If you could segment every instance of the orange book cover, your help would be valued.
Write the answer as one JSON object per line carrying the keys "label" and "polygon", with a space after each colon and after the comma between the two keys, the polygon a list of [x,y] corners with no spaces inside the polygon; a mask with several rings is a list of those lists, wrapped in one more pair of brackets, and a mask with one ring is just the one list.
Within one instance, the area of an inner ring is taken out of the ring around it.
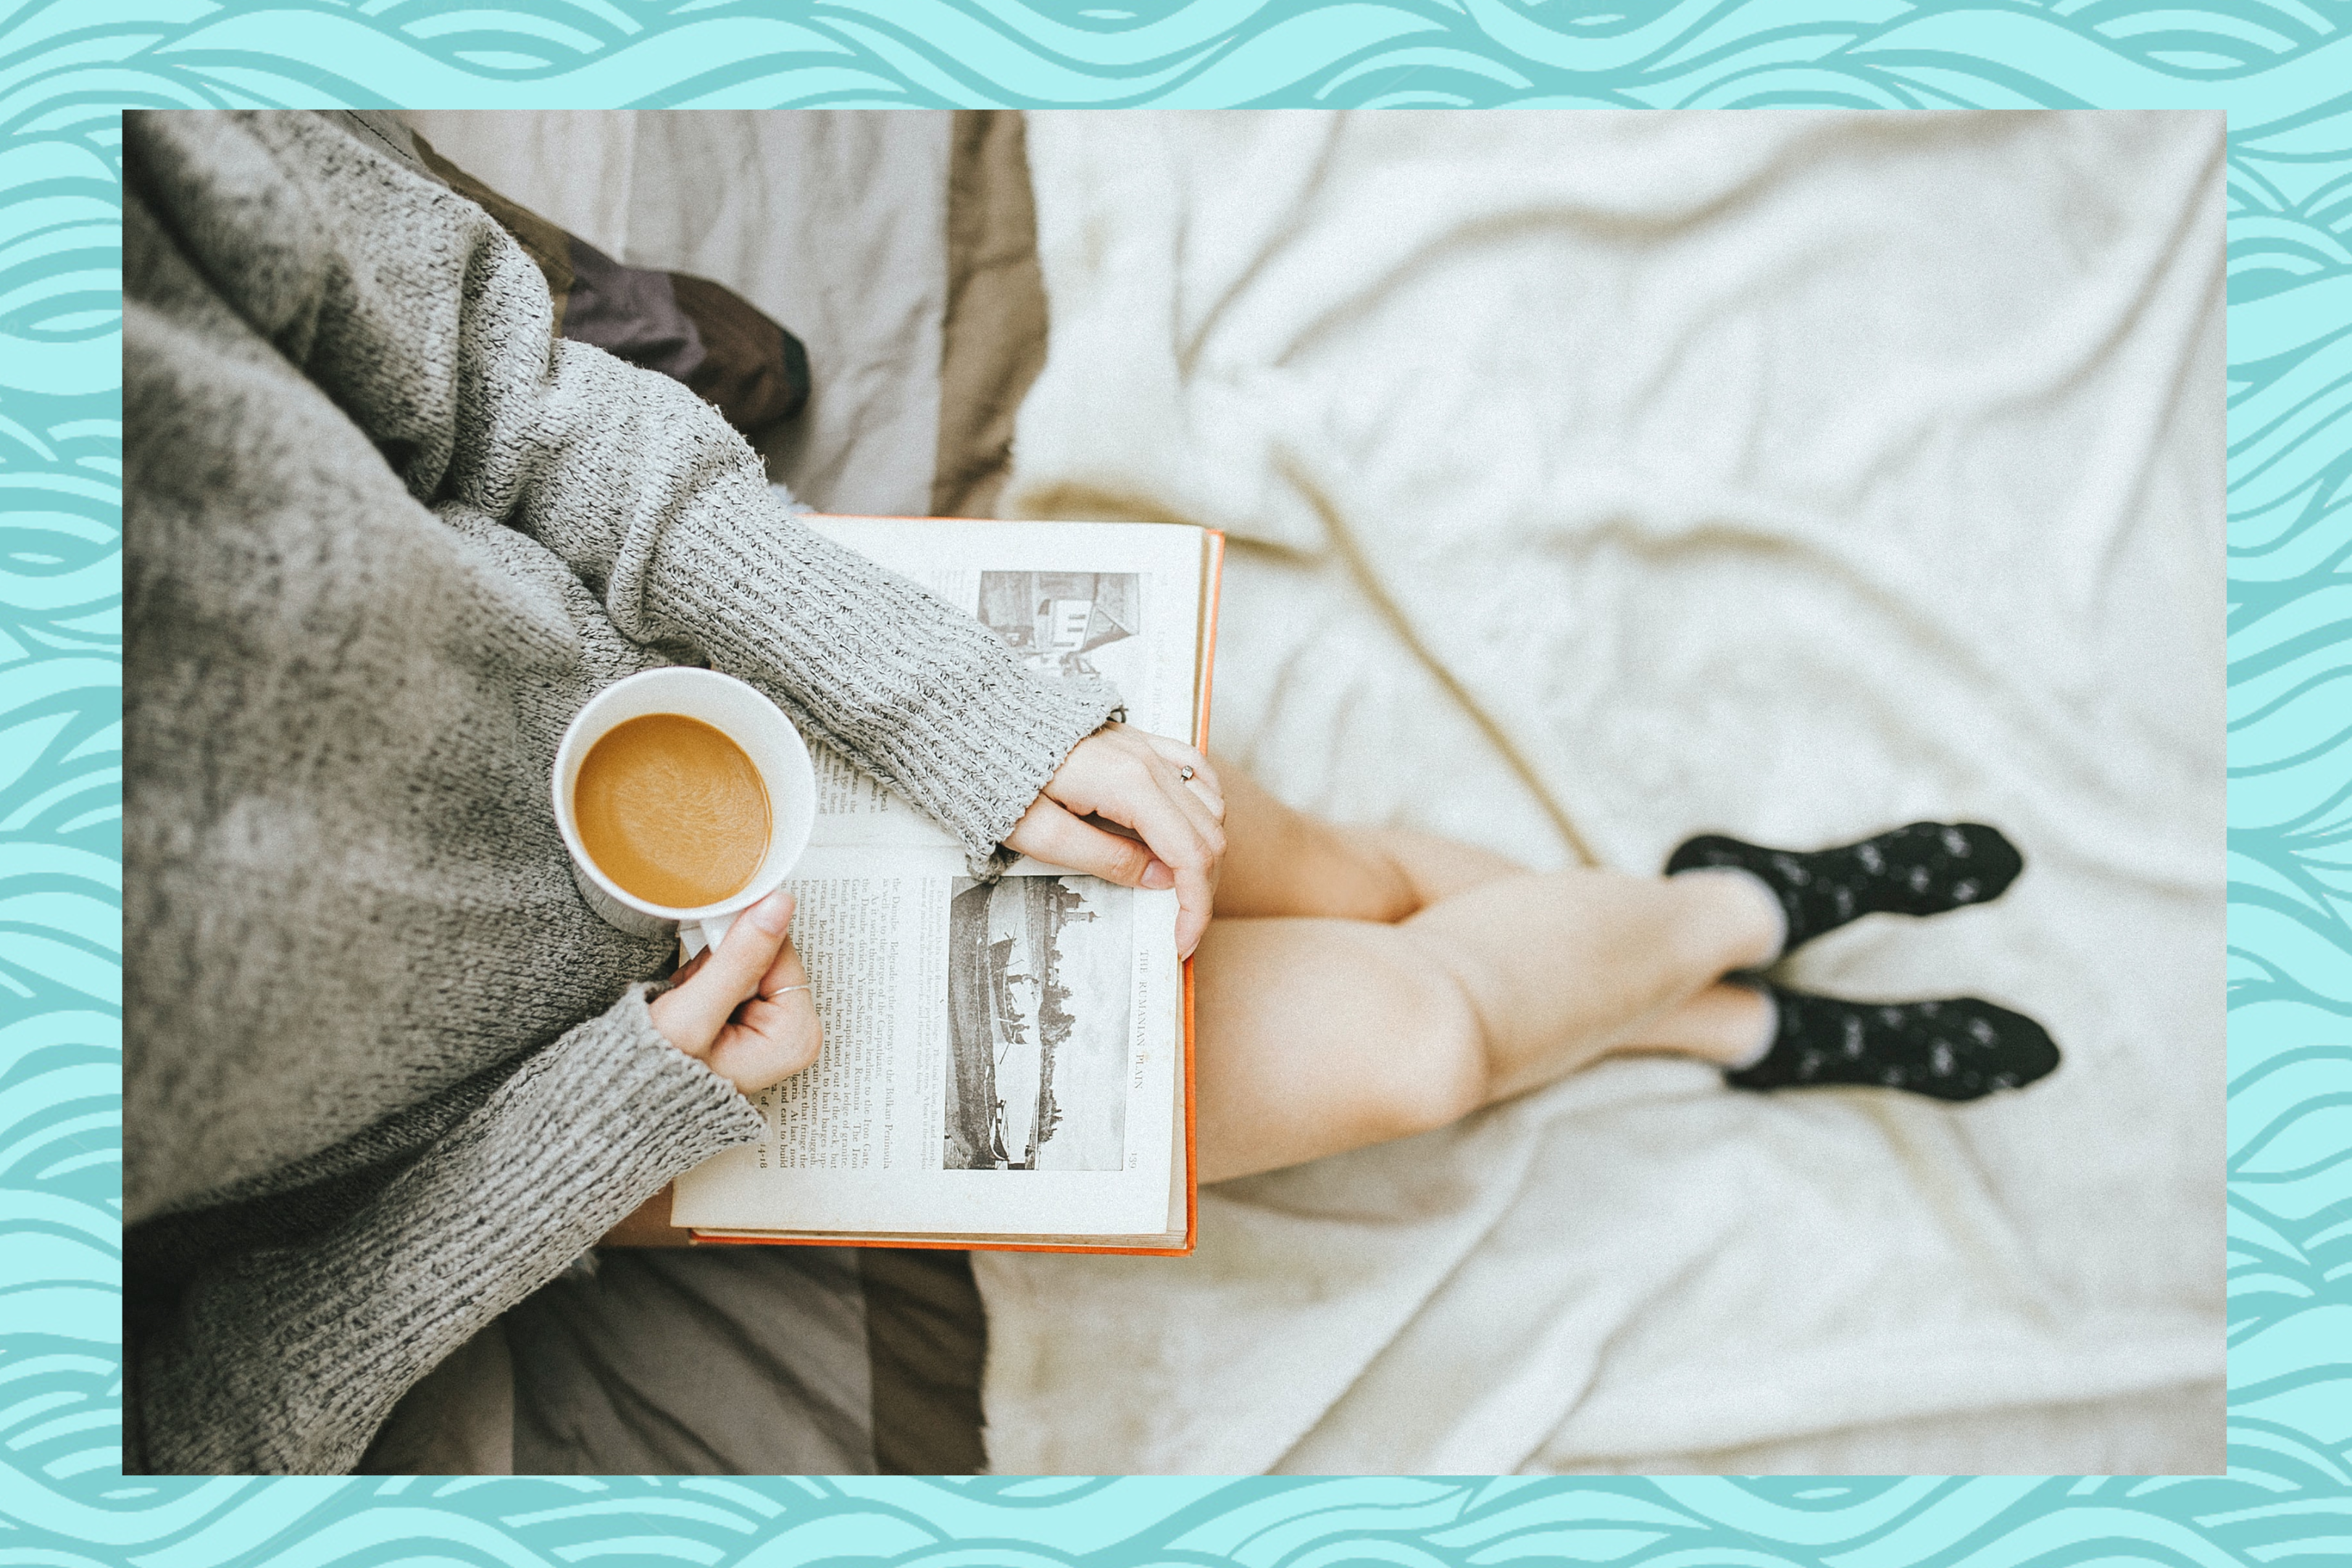
{"label": "orange book cover", "polygon": [[[757,1237],[690,1232],[695,1245],[826,1246],[938,1249],[1090,1253],[1175,1257],[1192,1254],[1197,1244],[1198,1181],[1195,1074],[1194,963],[1191,958],[1183,962],[1182,1023],[1184,1100],[1185,1222],[1182,1245],[1172,1247],[1152,1247],[901,1238]],[[1205,752],[1208,734],[1225,537],[1222,531],[1206,530],[1200,643],[1201,673],[1193,719],[1192,744]]]}

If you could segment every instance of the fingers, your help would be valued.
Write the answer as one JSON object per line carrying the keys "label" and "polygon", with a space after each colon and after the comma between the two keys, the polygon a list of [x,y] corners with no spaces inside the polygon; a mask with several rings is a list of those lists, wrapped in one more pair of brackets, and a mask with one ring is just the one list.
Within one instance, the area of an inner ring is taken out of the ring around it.
{"label": "fingers", "polygon": [[1223,851],[1223,827],[1182,783],[1155,775],[1121,804],[1126,813],[1102,808],[1104,814],[1137,830],[1156,856],[1171,869],[1180,907],[1176,940],[1180,956],[1189,956],[1207,927],[1213,898],[1214,875]]}
{"label": "fingers", "polygon": [[[1171,869],[1180,906],[1176,934],[1180,955],[1189,956],[1205,930],[1212,910],[1216,872],[1224,851],[1221,794],[1214,803],[1188,787],[1205,773],[1214,791],[1214,772],[1193,749],[1123,726],[1112,726],[1078,743],[1044,792],[1072,813],[1092,813],[1133,829],[1156,858]],[[1194,769],[1195,781],[1181,779],[1183,767]],[[1153,885],[1139,878],[1128,885]]]}
{"label": "fingers", "polygon": [[749,1095],[805,1069],[816,1060],[821,1048],[822,1030],[805,968],[795,947],[787,940],[761,982],[757,993],[744,1003],[719,1031],[709,1058],[709,1066]]}
{"label": "fingers", "polygon": [[1225,811],[1225,804],[1221,782],[1214,767],[1205,754],[1175,740],[1145,732],[1143,737],[1161,758],[1178,768],[1180,775],[1186,767],[1192,769],[1192,776],[1184,782],[1189,791],[1207,805],[1216,820],[1222,823]]}
{"label": "fingers", "polygon": [[1213,794],[1213,785],[1204,792],[1199,780],[1171,782],[1163,778],[1160,781],[1163,790],[1205,837],[1221,840],[1223,817],[1223,798]]}
{"label": "fingers", "polygon": [[1092,826],[1043,795],[1034,801],[1005,841],[1008,847],[1042,860],[1122,885],[1165,888],[1174,884],[1163,865],[1160,876],[1147,880],[1147,873],[1158,861],[1146,845]]}
{"label": "fingers", "polygon": [[1203,754],[1180,742],[1147,733],[1142,736],[1162,763],[1176,769],[1175,787],[1170,789],[1169,781],[1161,775],[1161,785],[1186,813],[1203,837],[1222,847],[1225,804],[1216,772]]}
{"label": "fingers", "polygon": [[747,909],[733,923],[720,945],[682,973],[683,980],[654,1002],[651,1010],[656,1027],[679,1048],[698,1058],[706,1058],[716,1037],[736,1008],[759,990],[761,981],[779,960],[795,903],[791,895],[780,890]]}
{"label": "fingers", "polygon": [[1091,826],[1052,801],[1040,796],[1006,840],[1008,847],[1045,861],[1123,885],[1158,890],[1174,887],[1179,896],[1177,942],[1180,956],[1189,956],[1205,931],[1213,900],[1214,853],[1222,854],[1222,829],[1195,801],[1190,809],[1204,815],[1196,822],[1170,791],[1158,790],[1157,799],[1134,811],[1105,801],[1097,808],[1104,816],[1121,821],[1145,836],[1142,843]]}

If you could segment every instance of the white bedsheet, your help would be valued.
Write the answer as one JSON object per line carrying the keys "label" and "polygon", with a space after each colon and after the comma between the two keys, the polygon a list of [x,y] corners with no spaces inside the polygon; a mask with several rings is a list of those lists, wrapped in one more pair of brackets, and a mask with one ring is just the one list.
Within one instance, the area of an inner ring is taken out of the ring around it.
{"label": "white bedsheet", "polygon": [[[1052,328],[1049,363],[1022,412],[1005,515],[1169,516],[1231,531],[1215,743],[1290,801],[1349,819],[1412,822],[1555,867],[1578,855],[1645,870],[1692,831],[1822,845],[1925,816],[1992,821],[2021,844],[2029,871],[2000,904],[1923,922],[1868,920],[1799,954],[1792,983],[1855,996],[1979,994],[2042,1017],[2067,1052],[2061,1072],[2026,1092],[1962,1108],[1856,1090],[1751,1098],[1683,1063],[1616,1062],[1438,1134],[1202,1193],[1201,1250],[1190,1260],[981,1254],[992,1331],[985,1407],[1000,1470],[1174,1471],[1617,1469],[1737,1450],[1746,1468],[1898,1468],[1923,1454],[1952,1468],[2099,1465],[2100,1410],[2158,1411],[2173,1459],[2221,1452],[2179,1422],[2210,1415],[2222,1363],[2221,117],[2214,114],[1914,116],[1034,116],[1029,137]],[[1938,1421],[1981,1442],[1921,1446]]]}

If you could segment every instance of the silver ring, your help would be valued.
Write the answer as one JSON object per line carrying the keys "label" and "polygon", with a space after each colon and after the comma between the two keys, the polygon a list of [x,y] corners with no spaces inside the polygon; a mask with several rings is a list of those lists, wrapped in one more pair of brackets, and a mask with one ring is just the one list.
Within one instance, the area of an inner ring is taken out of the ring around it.
{"label": "silver ring", "polygon": [[1189,765],[1180,766],[1180,780],[1187,782],[1191,781],[1195,775],[1195,770]]}
{"label": "silver ring", "polygon": [[791,992],[811,990],[812,986],[809,983],[778,988],[775,992],[764,994],[768,1000]]}

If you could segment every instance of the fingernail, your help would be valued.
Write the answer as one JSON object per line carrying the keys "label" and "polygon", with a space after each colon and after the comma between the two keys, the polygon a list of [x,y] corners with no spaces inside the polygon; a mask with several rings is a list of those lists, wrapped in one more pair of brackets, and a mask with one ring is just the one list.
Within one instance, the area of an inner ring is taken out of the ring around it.
{"label": "fingernail", "polygon": [[1149,862],[1140,879],[1140,887],[1152,890],[1164,890],[1174,887],[1175,879],[1172,870],[1164,863],[1155,858]]}
{"label": "fingernail", "polygon": [[781,934],[788,928],[793,911],[793,902],[791,895],[780,889],[761,900],[748,911],[747,918],[759,929],[770,935]]}

